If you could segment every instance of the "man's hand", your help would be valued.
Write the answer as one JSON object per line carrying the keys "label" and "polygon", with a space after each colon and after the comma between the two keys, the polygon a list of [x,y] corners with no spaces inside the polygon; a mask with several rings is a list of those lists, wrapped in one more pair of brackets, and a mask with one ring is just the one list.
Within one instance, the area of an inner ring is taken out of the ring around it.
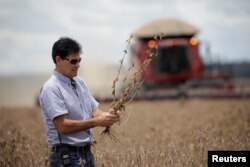
{"label": "man's hand", "polygon": [[122,116],[120,111],[119,110],[115,112],[113,108],[112,107],[109,111],[109,113],[116,115],[120,118],[119,119],[117,122],[119,126],[120,125]]}
{"label": "man's hand", "polygon": [[114,114],[111,112],[103,112],[97,117],[96,118],[98,125],[99,126],[112,126],[115,122],[119,122],[120,120],[120,115],[115,113]]}

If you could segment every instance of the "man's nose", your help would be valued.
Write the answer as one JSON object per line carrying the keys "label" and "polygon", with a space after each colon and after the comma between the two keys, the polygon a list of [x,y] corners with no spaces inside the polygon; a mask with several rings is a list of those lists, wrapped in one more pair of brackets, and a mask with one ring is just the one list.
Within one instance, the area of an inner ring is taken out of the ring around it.
{"label": "man's nose", "polygon": [[79,68],[80,66],[80,62],[77,62],[75,65],[75,67]]}

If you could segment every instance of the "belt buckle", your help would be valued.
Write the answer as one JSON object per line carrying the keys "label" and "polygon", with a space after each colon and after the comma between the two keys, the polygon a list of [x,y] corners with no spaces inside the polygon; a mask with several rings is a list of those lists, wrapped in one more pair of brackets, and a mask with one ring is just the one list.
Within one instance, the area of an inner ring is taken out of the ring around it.
{"label": "belt buckle", "polygon": [[87,145],[83,147],[84,151],[90,151],[91,149],[91,145]]}
{"label": "belt buckle", "polygon": [[80,146],[82,147],[78,147],[80,148],[80,152],[84,153],[86,150],[85,151],[85,146]]}
{"label": "belt buckle", "polygon": [[79,147],[75,147],[77,148],[77,152],[79,153],[82,152],[82,147],[78,146]]}
{"label": "belt buckle", "polygon": [[85,146],[81,147],[80,146],[81,152],[85,152],[84,147]]}

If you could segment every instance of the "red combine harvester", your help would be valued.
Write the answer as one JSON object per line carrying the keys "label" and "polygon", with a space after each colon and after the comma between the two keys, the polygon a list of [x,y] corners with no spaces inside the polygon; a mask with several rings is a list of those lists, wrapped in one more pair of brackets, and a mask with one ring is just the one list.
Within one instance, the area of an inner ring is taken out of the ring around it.
{"label": "red combine harvester", "polygon": [[[143,87],[144,92],[147,90],[152,90],[156,88],[168,87],[175,88],[177,94],[187,94],[187,90],[194,86],[197,87],[206,86],[211,88],[213,86],[223,88],[230,90],[233,88],[229,77],[218,72],[205,72],[204,67],[199,50],[199,41],[195,37],[198,31],[198,29],[191,25],[181,21],[172,19],[163,19],[154,21],[142,27],[135,32],[135,37],[137,38],[137,42],[131,47],[131,60],[135,65],[140,66],[148,55],[146,51],[157,44],[157,53],[147,70],[143,73],[144,83]],[[157,34],[161,34],[162,39],[158,40],[153,39]]]}

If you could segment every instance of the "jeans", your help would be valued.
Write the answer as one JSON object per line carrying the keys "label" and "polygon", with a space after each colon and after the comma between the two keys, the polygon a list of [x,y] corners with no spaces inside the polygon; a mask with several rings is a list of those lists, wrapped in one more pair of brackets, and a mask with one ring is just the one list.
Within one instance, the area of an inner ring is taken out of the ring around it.
{"label": "jeans", "polygon": [[[87,151],[85,152],[69,152],[68,156],[69,154],[70,163],[69,165],[65,165],[65,167],[95,167],[95,162],[94,157],[91,151]],[[50,156],[50,163],[51,167],[62,167],[63,165],[61,158],[61,153],[59,152],[56,153],[52,152]]]}

